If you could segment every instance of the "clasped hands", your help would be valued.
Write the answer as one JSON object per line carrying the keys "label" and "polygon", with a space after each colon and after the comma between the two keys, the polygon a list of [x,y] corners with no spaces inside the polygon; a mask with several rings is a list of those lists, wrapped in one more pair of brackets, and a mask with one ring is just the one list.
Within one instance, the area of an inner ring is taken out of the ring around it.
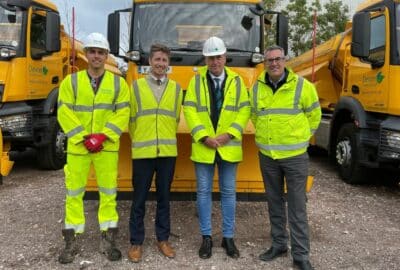
{"label": "clasped hands", "polygon": [[95,134],[91,134],[84,137],[85,139],[84,144],[86,148],[87,148],[89,152],[94,153],[100,152],[103,148],[103,143],[107,138],[107,136],[102,133],[93,133]]}
{"label": "clasped hands", "polygon": [[206,137],[206,138],[203,143],[205,145],[210,148],[216,149],[217,148],[224,145],[230,141],[231,139],[230,135],[227,133],[223,133],[225,134],[218,135],[218,136],[214,138],[210,137]]}

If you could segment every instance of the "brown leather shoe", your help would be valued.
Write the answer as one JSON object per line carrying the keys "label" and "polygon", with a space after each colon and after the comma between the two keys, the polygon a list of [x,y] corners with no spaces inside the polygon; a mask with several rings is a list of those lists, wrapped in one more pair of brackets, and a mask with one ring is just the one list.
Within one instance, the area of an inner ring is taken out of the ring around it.
{"label": "brown leather shoe", "polygon": [[158,241],[157,244],[158,248],[163,255],[169,258],[174,258],[176,254],[174,250],[171,246],[168,241]]}
{"label": "brown leather shoe", "polygon": [[142,255],[142,246],[140,245],[132,245],[128,252],[128,256],[131,261],[135,263],[137,263],[141,261]]}

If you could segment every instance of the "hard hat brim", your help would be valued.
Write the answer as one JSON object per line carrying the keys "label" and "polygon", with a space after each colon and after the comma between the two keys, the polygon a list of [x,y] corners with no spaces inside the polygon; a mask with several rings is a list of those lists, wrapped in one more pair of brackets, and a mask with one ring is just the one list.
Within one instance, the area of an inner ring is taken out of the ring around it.
{"label": "hard hat brim", "polygon": [[204,57],[205,56],[215,56],[222,55],[226,53],[226,49],[225,49],[222,51],[208,52],[209,53],[203,52]]}

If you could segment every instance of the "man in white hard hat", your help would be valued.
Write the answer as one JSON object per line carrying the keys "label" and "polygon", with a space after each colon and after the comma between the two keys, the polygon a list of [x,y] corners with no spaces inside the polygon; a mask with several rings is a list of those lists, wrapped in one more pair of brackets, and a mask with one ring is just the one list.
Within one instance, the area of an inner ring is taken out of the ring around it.
{"label": "man in white hard hat", "polygon": [[62,82],[60,86],[58,102],[58,121],[68,138],[67,153],[67,163],[64,168],[65,174],[66,195],[65,210],[65,225],[62,232],[65,243],[65,247],[59,257],[59,262],[64,264],[72,262],[79,249],[77,242],[77,237],[84,232],[85,222],[83,198],[90,167],[93,163],[96,174],[99,191],[99,199],[98,220],[101,233],[100,250],[111,262],[121,259],[121,252],[116,248],[115,241],[118,230],[118,215],[116,208],[117,182],[119,141],[121,133],[126,129],[129,119],[130,109],[129,105],[130,95],[129,88],[124,79],[105,70],[105,62],[108,56],[109,48],[108,42],[102,34],[93,33],[88,36],[83,48],[88,61],[88,69],[67,76]]}
{"label": "man in white hard hat", "polygon": [[219,187],[221,198],[221,207],[223,220],[222,229],[223,238],[221,246],[225,249],[228,256],[237,259],[240,255],[233,239],[234,235],[236,198],[236,173],[238,164],[242,159],[242,134],[250,115],[250,109],[247,90],[241,77],[226,66],[226,48],[224,42],[219,37],[210,37],[205,43],[203,49],[206,66],[199,69],[198,73],[191,79],[187,91],[184,104],[184,115],[192,135],[192,150],[191,159],[194,163],[197,182],[197,205],[200,229],[203,239],[199,252],[199,257],[205,259],[210,258],[212,254],[212,231],[211,222],[213,178],[216,165],[218,168]]}

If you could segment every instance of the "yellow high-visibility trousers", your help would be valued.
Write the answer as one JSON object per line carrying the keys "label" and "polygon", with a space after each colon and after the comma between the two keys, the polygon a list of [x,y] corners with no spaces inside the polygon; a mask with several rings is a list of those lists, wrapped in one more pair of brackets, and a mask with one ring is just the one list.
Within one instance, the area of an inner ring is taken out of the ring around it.
{"label": "yellow high-visibility trousers", "polygon": [[65,176],[66,193],[65,214],[65,229],[74,229],[76,233],[83,233],[85,225],[83,198],[90,168],[92,162],[96,173],[97,183],[99,189],[99,199],[98,220],[101,231],[105,231],[109,228],[116,228],[118,224],[118,214],[116,208],[118,157],[118,152],[108,152],[102,151],[97,153],[82,155],[67,154],[67,163],[64,168]]}

